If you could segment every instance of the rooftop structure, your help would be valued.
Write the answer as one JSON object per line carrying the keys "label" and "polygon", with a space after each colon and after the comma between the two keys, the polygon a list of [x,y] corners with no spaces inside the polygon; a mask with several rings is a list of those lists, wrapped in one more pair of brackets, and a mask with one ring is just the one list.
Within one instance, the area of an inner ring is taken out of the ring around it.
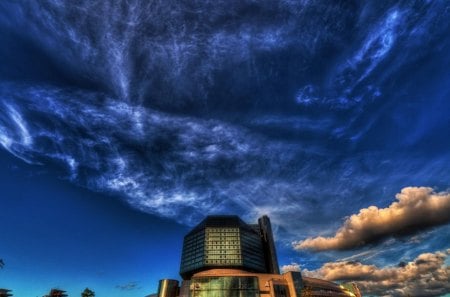
{"label": "rooftop structure", "polygon": [[304,290],[309,291],[309,296],[320,297],[332,296],[341,297],[346,297],[350,296],[354,297],[358,297],[352,292],[341,285],[335,284],[335,283],[320,279],[307,277],[303,277],[303,284]]}

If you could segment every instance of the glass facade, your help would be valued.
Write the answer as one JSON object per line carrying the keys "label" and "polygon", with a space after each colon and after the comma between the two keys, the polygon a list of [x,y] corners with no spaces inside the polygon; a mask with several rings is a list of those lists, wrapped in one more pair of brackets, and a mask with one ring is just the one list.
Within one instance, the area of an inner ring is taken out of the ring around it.
{"label": "glass facade", "polygon": [[190,297],[260,297],[259,292],[258,277],[221,276],[223,277],[204,277],[191,279]]}
{"label": "glass facade", "polygon": [[242,265],[241,248],[240,232],[239,228],[215,228],[207,227],[205,230],[205,264],[209,266],[238,266]]}
{"label": "glass facade", "polygon": [[268,273],[280,274],[279,267],[275,247],[271,225],[270,220],[267,216],[263,216],[258,219],[258,223],[260,231],[262,237],[263,247],[266,265],[266,269]]}
{"label": "glass facade", "polygon": [[283,285],[274,285],[274,293],[275,297],[290,297],[289,292],[289,290],[287,286]]}
{"label": "glass facade", "polygon": [[251,269],[255,271],[266,272],[266,268],[264,255],[264,251],[262,245],[261,239],[258,233],[257,233],[252,230],[242,230],[241,241],[243,262],[243,266]]}
{"label": "glass facade", "polygon": [[294,286],[295,290],[297,296],[301,296],[303,285],[303,281],[301,273],[297,271],[294,271],[290,272]]}
{"label": "glass facade", "polygon": [[198,269],[204,266],[204,261],[205,257],[204,253],[205,247],[205,230],[200,230],[200,231],[185,237],[183,248],[181,266],[181,273],[188,271],[193,271]]}
{"label": "glass facade", "polygon": [[259,225],[251,225],[244,223],[238,216],[209,216],[204,220],[185,236],[184,240],[180,271],[181,276],[185,279],[189,279],[192,274],[205,269],[232,267],[254,272],[269,272],[266,259],[270,259],[266,254],[265,246],[260,232]]}

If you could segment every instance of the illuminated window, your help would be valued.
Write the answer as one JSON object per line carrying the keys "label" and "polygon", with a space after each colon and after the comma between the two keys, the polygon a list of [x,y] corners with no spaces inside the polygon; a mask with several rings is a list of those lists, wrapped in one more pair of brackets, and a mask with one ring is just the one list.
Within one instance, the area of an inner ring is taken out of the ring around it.
{"label": "illuminated window", "polygon": [[201,278],[194,278],[191,283],[190,294],[191,297],[259,297],[259,292],[258,279],[255,277],[203,277]]}

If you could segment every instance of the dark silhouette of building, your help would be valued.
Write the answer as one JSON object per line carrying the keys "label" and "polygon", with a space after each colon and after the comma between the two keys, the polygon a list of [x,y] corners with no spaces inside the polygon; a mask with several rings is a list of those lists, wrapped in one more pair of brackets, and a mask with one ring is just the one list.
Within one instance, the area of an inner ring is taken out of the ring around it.
{"label": "dark silhouette of building", "polygon": [[10,294],[11,290],[7,289],[4,289],[0,288],[0,297],[9,297],[14,295],[11,292]]}
{"label": "dark silhouette of building", "polygon": [[271,273],[278,274],[280,273],[279,268],[278,262],[272,230],[270,220],[268,216],[265,215],[258,219],[260,233],[262,240],[264,253],[265,257],[266,269],[267,273]]}

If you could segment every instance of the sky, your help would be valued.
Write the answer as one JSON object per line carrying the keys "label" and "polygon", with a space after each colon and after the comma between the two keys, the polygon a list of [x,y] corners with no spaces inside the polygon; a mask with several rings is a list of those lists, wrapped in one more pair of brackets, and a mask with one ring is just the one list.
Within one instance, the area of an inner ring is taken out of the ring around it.
{"label": "sky", "polygon": [[450,114],[450,4],[446,1],[306,1],[198,0],[35,1],[3,0],[0,4],[0,257],[6,263],[0,271],[0,287],[12,288],[15,296],[42,296],[55,286],[76,297],[87,286],[102,296],[144,296],[155,291],[160,278],[178,278],[183,236],[207,214],[237,214],[250,224],[266,213],[273,223],[280,265],[285,270],[301,270],[303,274],[337,281],[355,280],[366,296],[443,296],[450,293]]}

